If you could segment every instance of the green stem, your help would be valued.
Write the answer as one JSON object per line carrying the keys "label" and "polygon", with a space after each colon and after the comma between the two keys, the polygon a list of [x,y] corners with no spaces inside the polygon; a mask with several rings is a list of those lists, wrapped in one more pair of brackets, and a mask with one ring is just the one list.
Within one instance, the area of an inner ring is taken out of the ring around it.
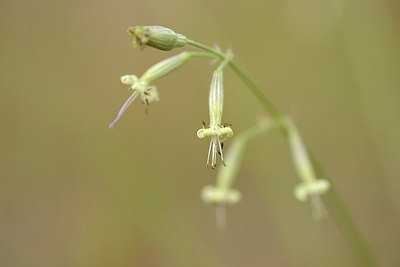
{"label": "green stem", "polygon": [[190,45],[194,47],[196,47],[202,50],[210,53],[223,60],[227,59],[229,57],[226,54],[219,52],[214,49],[211,48],[207,46],[190,39],[187,41],[188,45]]}
{"label": "green stem", "polygon": [[255,83],[245,74],[235,62],[231,61],[230,60],[229,65],[236,74],[251,91],[252,93],[261,104],[267,112],[272,117],[276,124],[284,134],[287,137],[287,129],[285,116],[281,113],[279,111],[275,106],[265,95]]}
{"label": "green stem", "polygon": [[211,53],[205,52],[189,52],[190,57],[206,58],[215,58],[215,55]]}
{"label": "green stem", "polygon": [[[327,204],[332,215],[338,227],[342,233],[355,259],[359,266],[377,266],[377,264],[372,253],[369,248],[362,234],[349,211],[338,193],[333,186],[327,196]],[[285,116],[279,111],[271,101],[253,81],[241,69],[236,63],[231,60],[229,55],[222,53],[202,44],[192,40],[189,40],[188,44],[192,46],[208,52],[212,54],[216,57],[223,60],[229,60],[228,64],[235,73],[250,90],[266,111],[273,119],[284,135],[287,137],[287,128]],[[332,181],[325,173],[325,172],[317,160],[313,155],[312,151],[307,147],[308,152],[312,158],[314,167],[316,168],[317,177],[324,177],[327,181]]]}

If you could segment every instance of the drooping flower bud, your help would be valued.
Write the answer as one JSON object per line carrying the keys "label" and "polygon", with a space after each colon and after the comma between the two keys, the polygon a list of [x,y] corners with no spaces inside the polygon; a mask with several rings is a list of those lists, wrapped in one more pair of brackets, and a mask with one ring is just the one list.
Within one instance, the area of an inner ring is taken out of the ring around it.
{"label": "drooping flower bud", "polygon": [[211,167],[216,170],[217,164],[217,154],[220,155],[222,164],[225,165],[223,153],[222,149],[223,147],[223,141],[233,136],[233,131],[230,125],[222,125],[223,101],[224,90],[223,85],[223,71],[219,69],[213,72],[213,76],[210,87],[209,100],[209,105],[210,125],[206,128],[204,124],[203,127],[197,131],[197,136],[200,138],[211,137],[211,141],[210,143],[206,167],[211,163]]}
{"label": "drooping flower bud", "polygon": [[294,193],[295,197],[300,201],[305,201],[309,198],[311,201],[313,208],[313,216],[317,219],[321,218],[326,212],[320,196],[328,190],[330,186],[329,180],[321,179],[317,179],[312,163],[310,159],[305,145],[297,128],[291,119],[287,118],[286,123],[289,141],[296,170],[302,182],[295,188]]}
{"label": "drooping flower bud", "polygon": [[193,52],[183,52],[179,54],[166,59],[156,64],[151,67],[139,78],[134,75],[125,75],[121,77],[121,82],[126,85],[130,86],[132,93],[130,97],[126,101],[120,109],[114,121],[110,124],[109,128],[113,128],[122,115],[138,96],[141,98],[142,102],[148,105],[153,102],[159,101],[159,94],[157,88],[154,86],[150,85],[152,82],[170,73],[178,68],[185,63],[191,58],[197,56],[201,56],[204,54]]}
{"label": "drooping flower bud", "polygon": [[187,45],[187,39],[185,35],[175,33],[173,30],[160,26],[136,26],[128,28],[127,32],[133,37],[133,46],[136,48],[142,49],[147,46],[149,46],[161,50],[168,51],[178,47],[183,47]]}

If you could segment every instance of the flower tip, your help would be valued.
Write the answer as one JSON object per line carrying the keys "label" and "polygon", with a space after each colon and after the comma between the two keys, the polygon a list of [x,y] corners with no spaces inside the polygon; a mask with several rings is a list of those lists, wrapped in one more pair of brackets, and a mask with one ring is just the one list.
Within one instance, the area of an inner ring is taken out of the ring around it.
{"label": "flower tip", "polygon": [[204,132],[205,129],[199,129],[197,132],[197,136],[200,138],[204,138],[205,137]]}
{"label": "flower tip", "polygon": [[133,26],[135,27],[130,27],[127,29],[127,33],[130,33],[128,34],[133,35],[135,32],[135,28],[138,26]]}
{"label": "flower tip", "polygon": [[134,75],[124,75],[120,77],[121,82],[122,84],[131,86],[135,84],[137,81],[137,77]]}
{"label": "flower tip", "polygon": [[116,121],[114,121],[109,124],[109,129],[111,129],[115,127],[116,123]]}

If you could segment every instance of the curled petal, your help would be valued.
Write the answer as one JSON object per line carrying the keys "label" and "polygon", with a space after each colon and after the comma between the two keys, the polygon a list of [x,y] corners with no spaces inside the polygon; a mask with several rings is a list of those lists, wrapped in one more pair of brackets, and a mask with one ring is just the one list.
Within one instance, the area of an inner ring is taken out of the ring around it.
{"label": "curled petal", "polygon": [[135,90],[131,95],[126,101],[120,109],[116,117],[112,123],[110,123],[109,128],[113,128],[115,125],[119,120],[123,114],[126,110],[136,98],[138,94]]}
{"label": "curled petal", "polygon": [[138,80],[138,78],[134,75],[125,75],[120,78],[121,82],[125,85],[133,86]]}

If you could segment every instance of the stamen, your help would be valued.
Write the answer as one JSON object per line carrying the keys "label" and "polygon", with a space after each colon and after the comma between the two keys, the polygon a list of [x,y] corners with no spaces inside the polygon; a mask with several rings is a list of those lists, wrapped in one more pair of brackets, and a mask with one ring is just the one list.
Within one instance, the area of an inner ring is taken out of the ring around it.
{"label": "stamen", "polygon": [[324,204],[321,199],[321,197],[317,194],[311,194],[310,196],[312,208],[312,214],[315,220],[319,220],[326,216],[327,214],[326,208]]}
{"label": "stamen", "polygon": [[226,164],[225,164],[222,150],[222,146],[220,141],[218,137],[217,141],[218,140],[219,149],[220,153],[219,153],[221,157],[221,161],[224,166],[226,166]]}
{"label": "stamen", "polygon": [[208,169],[209,162],[210,158],[210,154],[212,145],[212,139],[210,142],[210,146],[209,147],[207,159],[206,170]]}
{"label": "stamen", "polygon": [[126,110],[136,98],[138,94],[137,91],[134,91],[132,94],[126,101],[120,109],[117,116],[111,124],[110,122],[109,128],[113,128],[115,125],[119,120],[123,114]]}
{"label": "stamen", "polygon": [[214,136],[212,139],[213,146],[212,151],[212,169],[214,169],[215,170],[217,166],[217,146],[216,141]]}
{"label": "stamen", "polygon": [[216,212],[216,219],[217,225],[220,230],[225,228],[226,226],[226,207],[225,203],[220,203],[215,206]]}

